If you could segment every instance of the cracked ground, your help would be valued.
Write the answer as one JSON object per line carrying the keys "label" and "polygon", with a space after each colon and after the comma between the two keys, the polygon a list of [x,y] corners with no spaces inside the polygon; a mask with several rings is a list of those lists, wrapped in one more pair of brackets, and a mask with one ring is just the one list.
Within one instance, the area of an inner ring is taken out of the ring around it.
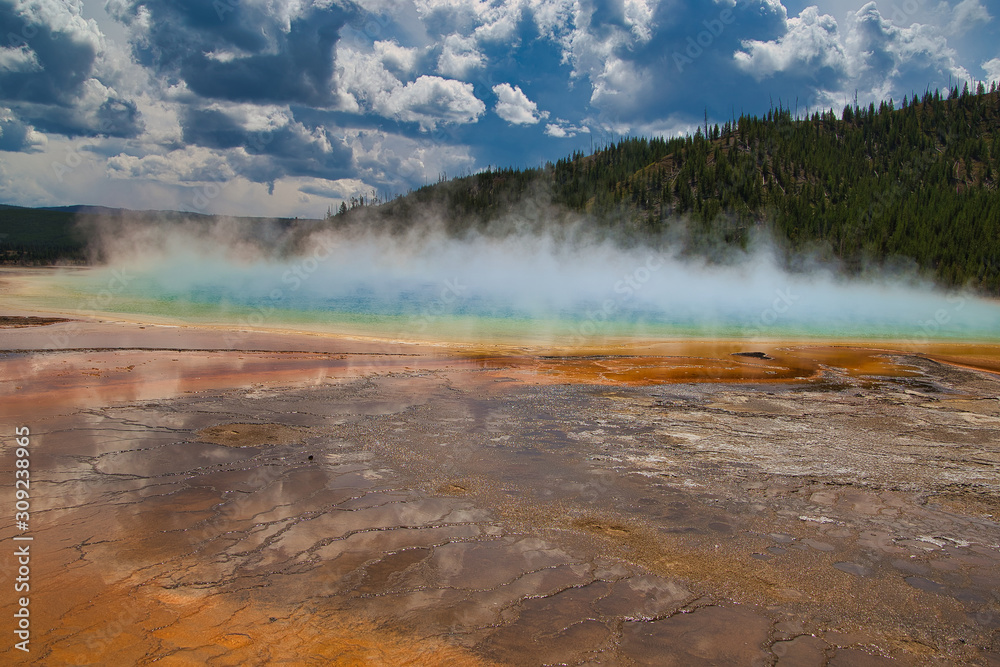
{"label": "cracked ground", "polygon": [[[877,366],[846,370],[824,351],[814,370],[764,383],[670,381],[627,382],[613,357],[468,360],[435,352],[346,362],[343,355],[118,351],[13,352],[4,356],[6,422],[29,423],[32,433],[32,659],[36,664],[131,665],[357,664],[362,665],[817,665],[1000,664],[1000,377],[901,353],[879,355]],[[189,384],[138,390],[135,373],[161,378],[163,364],[190,365]],[[59,389],[74,381],[89,389],[60,399]],[[606,367],[582,382],[578,370],[586,364]],[[7,664],[21,659],[7,643],[0,652]],[[1,467],[14,470],[9,447]],[[2,536],[15,533],[7,517]]]}

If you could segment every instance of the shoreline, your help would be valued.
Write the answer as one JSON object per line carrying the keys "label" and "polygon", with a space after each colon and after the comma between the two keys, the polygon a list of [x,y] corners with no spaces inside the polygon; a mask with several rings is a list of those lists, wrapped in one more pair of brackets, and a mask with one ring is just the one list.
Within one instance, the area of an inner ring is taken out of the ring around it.
{"label": "shoreline", "polygon": [[[0,328],[0,352],[39,355],[52,352],[120,355],[147,353],[230,356],[278,354],[343,355],[377,357],[409,356],[417,366],[429,359],[450,359],[457,363],[494,364],[501,370],[518,375],[522,381],[636,385],[688,382],[755,382],[816,380],[828,369],[853,375],[899,373],[899,361],[881,362],[880,357],[917,356],[952,366],[1000,375],[1000,344],[967,341],[937,341],[914,348],[884,340],[844,339],[667,339],[618,341],[601,345],[550,346],[467,342],[463,344],[355,336],[278,328],[262,328],[234,332],[222,326],[156,323],[142,320],[130,321],[89,316],[68,321],[29,326]],[[9,314],[19,317],[38,316],[38,311],[23,310]],[[762,353],[769,359],[744,356],[748,352]],[[74,316],[61,310],[46,315]]]}

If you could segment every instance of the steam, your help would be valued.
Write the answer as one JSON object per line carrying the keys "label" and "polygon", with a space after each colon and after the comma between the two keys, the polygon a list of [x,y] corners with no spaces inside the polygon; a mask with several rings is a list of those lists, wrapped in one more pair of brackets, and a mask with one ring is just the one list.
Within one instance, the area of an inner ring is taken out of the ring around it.
{"label": "steam", "polygon": [[782,268],[771,245],[761,240],[748,252],[735,252],[720,262],[684,257],[668,244],[631,246],[596,236],[583,225],[491,236],[473,234],[459,240],[424,224],[402,234],[353,228],[336,230],[318,222],[307,228],[270,223],[248,228],[245,222],[225,220],[128,225],[120,221],[102,228],[100,251],[105,267],[92,275],[89,290],[105,283],[111,270],[127,277],[108,310],[141,309],[137,301],[172,304],[172,315],[185,317],[185,307],[238,325],[277,327],[303,321],[329,323],[332,331],[345,322],[361,323],[377,335],[437,338],[489,337],[502,332],[548,337],[559,343],[591,343],[622,336],[786,337],[884,337],[917,342],[938,338],[997,339],[1000,331],[1000,304],[963,292],[945,292],[907,273],[876,275],[865,280],[845,278],[831,265],[799,257],[794,273]]}

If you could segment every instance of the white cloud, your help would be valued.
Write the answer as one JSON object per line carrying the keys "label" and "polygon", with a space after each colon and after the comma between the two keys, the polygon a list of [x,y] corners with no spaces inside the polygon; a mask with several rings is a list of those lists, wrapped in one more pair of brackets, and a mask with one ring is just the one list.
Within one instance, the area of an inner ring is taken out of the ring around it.
{"label": "white cloud", "polygon": [[[759,82],[759,88],[812,97],[807,104],[840,104],[857,90],[863,100],[895,96],[969,76],[961,64],[991,80],[1000,80],[1000,58],[973,41],[984,35],[995,0],[887,0],[858,9],[863,0],[810,0],[798,16],[789,17],[781,0],[714,0],[701,3],[655,0],[357,0],[345,26],[332,18],[329,29],[340,31],[336,47],[317,52],[319,60],[335,54],[334,75],[315,79],[316,98],[289,106],[287,98],[233,94],[225,104],[184,78],[136,63],[134,53],[156,54],[171,38],[185,40],[150,7],[180,6],[163,0],[19,0],[12,5],[59,32],[59,45],[92,45],[96,58],[71,61],[64,71],[81,74],[64,82],[53,77],[54,102],[0,99],[0,145],[4,146],[0,196],[9,201],[44,204],[85,202],[116,205],[190,208],[192,193],[226,177],[234,184],[211,203],[212,210],[301,214],[323,214],[332,196],[389,187],[398,191],[476,166],[476,158],[492,162],[495,136],[469,146],[416,134],[448,124],[476,123],[490,106],[504,122],[532,129],[530,136],[568,138],[591,132],[674,134],[700,126],[703,99],[711,114],[762,95],[725,84],[702,90],[691,81]],[[240,0],[239,22],[206,28],[201,50],[212,68],[277,53],[294,42],[284,40],[305,17],[324,18],[317,8],[345,5],[339,0]],[[677,72],[669,54],[726,7],[740,16],[689,69]],[[0,48],[0,76],[29,71],[54,77],[59,71],[44,51],[6,41]],[[115,138],[68,140],[61,132],[86,135],[99,129],[110,105],[136,104],[136,133]],[[513,82],[530,80],[565,86],[566,99],[546,98],[544,112]],[[275,49],[244,53],[248,42],[229,40],[227,30],[245,28]],[[361,130],[343,117],[301,111],[311,105],[367,116]],[[59,181],[51,170],[74,150],[85,162]],[[273,140],[265,146],[230,147],[244,133],[263,132]],[[396,134],[370,129],[380,117],[414,124]],[[217,128],[191,122],[192,112],[219,112]],[[521,38],[540,40],[531,52],[543,60],[526,62]],[[970,63],[959,60],[959,53],[987,54]],[[256,19],[261,25],[236,25]],[[118,12],[121,24],[107,17]]]}
{"label": "white cloud", "polygon": [[361,180],[356,178],[346,178],[333,180],[312,179],[298,187],[300,192],[328,199],[346,200],[353,196],[369,194],[375,188]]}
{"label": "white cloud", "polygon": [[578,126],[561,119],[556,118],[554,123],[546,123],[545,134],[556,138],[570,138],[575,136],[580,133],[590,133],[590,129],[585,126]]}
{"label": "white cloud", "polygon": [[498,116],[509,123],[518,125],[531,124],[536,124],[542,119],[548,117],[548,112],[538,112],[537,104],[529,99],[518,86],[512,86],[506,82],[493,86],[492,91],[498,96],[498,101],[494,109]]}
{"label": "white cloud", "polygon": [[12,111],[12,109],[0,107],[0,150],[14,151],[35,152],[44,150],[48,144],[48,139],[46,135],[37,131],[29,125],[22,123]]}
{"label": "white cloud", "polygon": [[228,63],[240,58],[245,57],[246,56],[231,49],[222,49],[214,51],[205,54],[206,58],[213,61],[223,63]]}
{"label": "white cloud", "polygon": [[160,182],[174,184],[228,181],[239,176],[229,160],[235,155],[236,149],[222,151],[194,146],[188,146],[183,148],[158,154],[137,155],[121,153],[107,159],[107,177],[114,179],[154,179]]}
{"label": "white cloud", "polygon": [[[320,217],[325,211],[331,197],[340,198],[371,190],[375,187],[358,178],[324,179],[308,177],[286,176],[274,184],[253,182],[241,174],[255,166],[266,167],[268,157],[248,155],[243,148],[222,150],[188,146],[181,149],[137,155],[122,152],[106,160],[104,177],[95,188],[108,198],[104,204],[137,208],[158,207],[244,215]],[[95,183],[93,169],[85,182],[77,170],[69,173],[66,182],[73,185],[69,201],[87,201],[82,183]],[[360,172],[372,172],[361,167]]]}
{"label": "white cloud", "polygon": [[654,27],[652,24],[653,12],[659,2],[656,0],[651,0],[648,2],[644,0],[625,0],[624,5],[624,14],[625,22],[637,39],[641,42],[647,42],[652,38]]}
{"label": "white cloud", "polygon": [[466,78],[472,70],[483,67],[485,63],[485,56],[477,49],[475,39],[454,34],[447,37],[437,63],[438,72],[446,76],[457,78]]}
{"label": "white cloud", "polygon": [[183,142],[183,134],[179,117],[184,107],[181,103],[171,98],[171,92],[152,89],[134,98],[144,122],[144,133],[138,138],[133,140],[137,147],[142,146],[153,148],[163,146],[176,146]]}
{"label": "white cloud", "polygon": [[427,139],[415,139],[396,134],[369,130],[349,130],[344,139],[354,155],[354,166],[359,177],[367,182],[386,183],[401,192],[410,187],[436,181],[441,172],[454,174],[473,167],[475,162],[468,146],[457,146]]}
{"label": "white cloud", "polygon": [[778,72],[793,71],[797,73],[808,74],[826,67],[839,72],[846,72],[848,57],[840,40],[837,21],[830,15],[820,15],[816,7],[807,7],[797,17],[786,20],[787,32],[776,41],[747,40],[743,42],[743,50],[733,54],[736,65],[759,81]]}
{"label": "white cloud", "polygon": [[474,94],[472,85],[452,79],[423,75],[405,85],[385,68],[382,58],[379,54],[343,49],[338,52],[336,82],[342,97],[341,110],[360,112],[370,111],[382,116],[409,122],[418,122],[423,130],[432,130],[440,123],[474,123],[485,111],[485,105]]}
{"label": "white cloud", "polygon": [[269,105],[242,103],[216,102],[208,105],[204,108],[225,113],[229,117],[249,132],[266,132],[286,127],[293,123],[293,116],[288,105]]}
{"label": "white cloud", "polygon": [[335,83],[341,97],[341,110],[357,112],[376,109],[388,95],[395,89],[402,86],[400,80],[386,69],[381,57],[375,53],[367,53],[347,48],[340,48],[337,53],[335,76]]}
{"label": "white cloud", "polygon": [[947,81],[968,79],[968,72],[958,64],[957,54],[940,27],[918,23],[901,28],[882,16],[873,1],[848,17],[847,30],[841,30],[833,16],[819,14],[817,7],[807,7],[798,16],[785,21],[786,32],[779,38],[771,41],[745,40],[742,49],[733,55],[736,66],[761,81],[780,74],[795,77],[809,77],[817,99],[821,103],[843,100],[845,95],[857,89],[861,98],[876,100],[891,96],[898,97],[917,89]]}
{"label": "white cloud", "polygon": [[602,70],[591,75],[592,85],[591,104],[606,113],[617,116],[621,111],[631,108],[644,92],[664,83],[658,79],[658,73],[655,68],[644,67],[633,62],[614,56],[610,56],[604,61]]}
{"label": "white cloud", "polygon": [[35,52],[25,47],[20,48],[0,48],[0,71],[15,72],[22,72],[41,71],[41,66]]}
{"label": "white cloud", "polygon": [[381,106],[382,113],[405,121],[418,122],[423,130],[433,130],[438,123],[454,123],[459,124],[474,123],[485,111],[485,104],[475,96],[471,84],[441,77],[423,75],[402,87],[393,90]]}
{"label": "white cloud", "polygon": [[524,5],[529,4],[513,0],[513,1],[493,3],[474,1],[473,5],[478,24],[474,31],[474,35],[478,41],[497,44],[502,43],[514,44],[517,25],[522,16]]}
{"label": "white cloud", "polygon": [[35,0],[31,2],[17,2],[15,10],[24,20],[26,24],[45,25],[51,27],[53,31],[67,35],[76,43],[87,43],[97,51],[104,45],[104,36],[95,21],[84,19],[82,15],[82,0]]}
{"label": "white cloud", "polygon": [[413,72],[416,66],[420,50],[416,48],[404,47],[394,40],[375,41],[373,46],[374,52],[386,68],[404,75]]}
{"label": "white cloud", "polygon": [[924,24],[914,24],[907,28],[899,28],[882,17],[873,1],[859,10],[852,18],[852,26],[844,41],[846,52],[852,56],[848,73],[852,84],[862,89],[868,98],[877,99],[892,95],[899,97],[913,89],[919,89],[928,85],[939,85],[948,79],[969,80],[969,73],[957,63],[957,54],[938,27]]}
{"label": "white cloud", "polygon": [[977,24],[984,23],[988,23],[992,18],[986,8],[981,4],[980,0],[962,0],[952,11],[951,21],[948,24],[948,32],[953,35],[961,35],[974,28]]}
{"label": "white cloud", "polygon": [[565,128],[557,124],[550,123],[546,125],[545,133],[549,136],[557,138],[563,138],[575,136],[575,133],[571,133]]}
{"label": "white cloud", "polygon": [[[134,136],[141,132],[142,122],[134,110],[132,97],[146,86],[148,79],[142,67],[133,61],[130,51],[107,39],[96,21],[83,17],[81,0],[37,0],[12,3],[15,30],[6,34],[6,47],[0,47],[0,100],[25,122],[45,128],[48,133],[70,135],[111,134],[119,136]],[[26,73],[30,73],[33,85],[20,85],[15,80]]]}
{"label": "white cloud", "polygon": [[981,64],[981,66],[986,75],[986,79],[987,83],[998,82],[1000,85],[1000,58],[994,58]]}

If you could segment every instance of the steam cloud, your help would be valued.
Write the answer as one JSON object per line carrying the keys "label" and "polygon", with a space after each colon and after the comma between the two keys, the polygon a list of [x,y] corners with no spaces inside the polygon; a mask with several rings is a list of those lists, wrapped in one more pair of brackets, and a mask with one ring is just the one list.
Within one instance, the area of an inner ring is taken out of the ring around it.
{"label": "steam cloud", "polygon": [[908,273],[849,280],[827,264],[799,262],[809,270],[784,270],[767,242],[718,262],[683,257],[669,247],[630,247],[591,235],[584,227],[457,239],[423,226],[406,234],[330,228],[318,224],[308,233],[270,224],[248,229],[245,223],[223,220],[210,225],[199,222],[133,225],[119,223],[103,228],[101,252],[106,266],[94,275],[94,286],[107,281],[101,271],[124,271],[130,277],[124,296],[219,307],[219,313],[235,313],[236,324],[275,326],[292,323],[305,313],[334,322],[347,315],[370,322],[374,333],[448,338],[485,335],[504,327],[563,343],[597,342],[602,338],[629,335],[641,336],[784,337],[799,335],[829,337],[886,337],[917,342],[935,338],[996,339],[1000,330],[1000,304],[967,292],[944,292]]}

